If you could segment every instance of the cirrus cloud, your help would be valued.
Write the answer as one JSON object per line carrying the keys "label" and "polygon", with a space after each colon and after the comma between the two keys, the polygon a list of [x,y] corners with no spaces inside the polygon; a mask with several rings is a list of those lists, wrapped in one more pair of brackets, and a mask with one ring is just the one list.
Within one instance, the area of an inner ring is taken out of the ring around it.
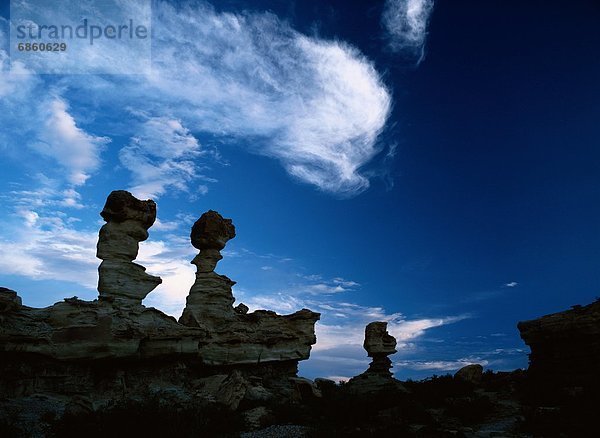
{"label": "cirrus cloud", "polygon": [[427,27],[434,4],[434,0],[386,0],[381,21],[386,32],[386,36],[388,40],[388,47],[393,51],[414,57],[417,65],[423,60],[425,54],[424,49],[427,33]]}

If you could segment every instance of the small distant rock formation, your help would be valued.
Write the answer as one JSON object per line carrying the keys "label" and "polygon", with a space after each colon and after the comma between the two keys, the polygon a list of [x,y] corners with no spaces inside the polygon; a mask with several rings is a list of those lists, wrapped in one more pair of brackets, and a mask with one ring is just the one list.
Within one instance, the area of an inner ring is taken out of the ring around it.
{"label": "small distant rock formation", "polygon": [[541,380],[575,386],[580,386],[590,382],[599,382],[600,358],[600,299],[586,306],[575,306],[569,310],[544,316],[537,319],[518,323],[518,328],[522,339],[531,348],[529,371],[531,377]]}
{"label": "small distant rock formation", "polygon": [[388,356],[397,352],[396,347],[397,344],[396,339],[387,332],[387,322],[370,322],[365,329],[365,338],[363,346],[369,356],[373,359],[367,372],[376,373],[382,375],[392,375],[389,370],[392,368],[392,363]]}
{"label": "small distant rock formation", "polygon": [[161,278],[147,274],[144,267],[132,262],[138,256],[139,243],[146,240],[149,236],[148,230],[156,220],[156,204],[153,200],[141,201],[137,199],[127,191],[119,190],[110,194],[103,209],[100,214],[107,223],[100,229],[97,247],[97,257],[103,260],[98,269],[99,273],[98,289],[100,300],[113,301],[118,301],[120,305],[141,305],[143,299],[162,282]]}
{"label": "small distant rock formation", "polygon": [[394,391],[407,392],[399,380],[395,379],[390,371],[392,367],[392,362],[388,356],[396,353],[396,339],[387,332],[387,322],[370,322],[365,329],[365,339],[363,345],[369,357],[373,359],[368,368],[365,372],[353,378],[348,382],[348,386],[351,392],[360,393],[375,393],[388,390]]}
{"label": "small distant rock formation", "polygon": [[458,370],[454,375],[454,379],[457,380],[475,385],[479,385],[482,381],[483,377],[483,366],[479,364],[471,364],[463,367]]}

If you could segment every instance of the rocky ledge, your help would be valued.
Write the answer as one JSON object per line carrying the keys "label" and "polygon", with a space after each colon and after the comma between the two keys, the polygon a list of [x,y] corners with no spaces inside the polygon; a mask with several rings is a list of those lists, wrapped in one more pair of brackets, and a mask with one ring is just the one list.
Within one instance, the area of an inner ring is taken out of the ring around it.
{"label": "rocky ledge", "polygon": [[533,320],[521,322],[517,325],[522,339],[531,348],[529,372],[533,376],[555,382],[560,380],[566,384],[579,385],[598,379],[600,367],[600,300],[585,306],[574,306],[569,310],[552,314]]}

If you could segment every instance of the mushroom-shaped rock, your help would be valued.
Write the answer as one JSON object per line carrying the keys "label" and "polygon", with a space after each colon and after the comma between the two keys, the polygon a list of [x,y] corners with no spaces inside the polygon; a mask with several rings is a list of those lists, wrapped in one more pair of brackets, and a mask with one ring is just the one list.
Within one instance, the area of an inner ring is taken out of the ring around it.
{"label": "mushroom-shaped rock", "polygon": [[365,329],[365,338],[363,346],[367,352],[369,357],[386,356],[396,353],[396,339],[387,332],[387,322],[370,322]]}
{"label": "mushroom-shaped rock", "polygon": [[394,390],[402,392],[406,392],[406,390],[400,382],[392,377],[392,373],[389,371],[392,367],[392,363],[388,356],[396,352],[396,339],[387,332],[387,322],[372,322],[367,325],[365,329],[365,340],[363,346],[367,352],[368,356],[373,358],[367,371],[351,379],[348,383],[348,387],[351,392],[363,394],[376,393],[381,391]]}
{"label": "mushroom-shaped rock", "polygon": [[290,360],[301,360],[309,356],[310,346],[315,343],[314,325],[320,315],[305,309],[290,315],[281,316],[272,311],[258,310],[249,314],[249,308],[243,304],[233,307],[235,299],[232,292],[233,281],[226,276],[214,272],[218,261],[222,259],[220,252],[229,240],[235,237],[235,228],[231,220],[223,218],[218,212],[210,210],[202,215],[192,228],[190,237],[193,246],[200,250],[191,263],[197,266],[196,277],[186,301],[186,306],[179,321],[184,326],[201,328],[210,334],[211,340],[204,349],[202,357],[205,364],[220,365],[233,362],[244,363],[257,363]]}
{"label": "mushroom-shaped rock", "polygon": [[126,190],[113,191],[108,197],[105,205],[100,215],[108,222],[100,229],[97,247],[97,257],[103,260],[99,268],[99,277],[98,288],[101,300],[123,304],[140,304],[147,295],[161,283],[161,279],[146,273],[144,267],[132,262],[137,256],[139,249],[139,242],[146,240],[148,236],[148,230],[156,220],[156,204],[151,200],[143,201],[139,200]]}
{"label": "mushroom-shaped rock", "polygon": [[225,276],[214,272],[218,261],[222,259],[221,251],[229,240],[235,237],[235,229],[231,219],[225,219],[217,211],[209,210],[196,221],[192,228],[190,236],[192,245],[200,250],[198,255],[190,262],[197,266],[196,280],[190,291],[186,301],[186,306],[180,320],[182,324],[190,326],[200,326],[215,318],[232,318],[236,313],[231,305],[235,302],[231,288],[236,283]]}
{"label": "mushroom-shaped rock", "polygon": [[[101,215],[107,221],[100,231],[97,254],[102,260],[99,270],[99,299],[91,302],[70,298],[43,309],[34,309],[23,305],[16,292],[0,287],[0,354],[11,353],[37,355],[33,360],[44,357],[52,360],[77,362],[73,369],[87,368],[93,360],[104,360],[102,368],[113,359],[116,368],[132,363],[150,367],[155,373],[157,364],[151,359],[160,358],[160,367],[183,363],[191,365],[182,367],[206,378],[209,374],[207,367],[217,366],[256,367],[270,376],[272,372],[286,377],[285,387],[292,393],[292,386],[286,379],[297,375],[297,361],[308,359],[312,345],[316,342],[314,326],[320,315],[305,308],[290,315],[278,315],[273,311],[259,310],[252,312],[243,304],[233,307],[232,281],[214,272],[215,263],[222,258],[218,250],[236,234],[233,224],[215,212],[207,212],[196,224],[191,237],[201,250],[193,262],[198,268],[196,279],[188,297],[185,311],[179,322],[156,309],[143,307],[140,301],[162,281],[146,273],[144,267],[134,263],[139,243],[148,237],[147,231],[156,218],[155,202],[138,200],[127,191],[111,192]],[[68,371],[59,362],[52,362],[66,383],[65,391],[72,392]],[[7,387],[1,376],[13,374],[11,366],[0,366],[0,387]],[[234,384],[223,388],[223,398],[238,386],[234,378]],[[186,380],[183,375],[177,374],[176,381]],[[34,381],[28,376],[26,382]]]}

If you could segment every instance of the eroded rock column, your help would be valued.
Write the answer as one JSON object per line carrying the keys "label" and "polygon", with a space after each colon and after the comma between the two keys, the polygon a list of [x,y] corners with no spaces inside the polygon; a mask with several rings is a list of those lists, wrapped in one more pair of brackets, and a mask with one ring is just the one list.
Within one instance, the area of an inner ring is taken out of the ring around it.
{"label": "eroded rock column", "polygon": [[148,237],[148,230],[153,224],[156,218],[156,205],[153,200],[142,201],[137,199],[128,191],[114,191],[108,196],[105,206],[100,214],[107,223],[100,229],[97,247],[97,257],[103,260],[99,267],[99,279],[98,288],[100,300],[122,304],[140,305],[143,299],[163,281],[159,278],[146,273],[144,267],[133,262],[139,252],[139,242],[145,241]]}
{"label": "eroded rock column", "polygon": [[406,392],[406,390],[400,382],[394,378],[390,370],[392,363],[388,356],[392,354],[396,353],[396,339],[387,332],[387,322],[372,322],[367,325],[365,329],[365,340],[363,346],[367,352],[368,356],[373,359],[366,371],[348,381],[347,390],[356,394],[374,394],[382,392],[391,391]]}
{"label": "eroded rock column", "polygon": [[390,376],[393,374],[389,371],[392,367],[392,363],[388,356],[392,354],[396,353],[396,339],[387,332],[387,322],[370,322],[365,329],[365,339],[363,345],[369,357],[373,359],[367,372]]}
{"label": "eroded rock column", "polygon": [[217,264],[222,258],[221,251],[229,240],[235,237],[235,228],[230,219],[225,219],[216,211],[210,210],[201,216],[192,227],[191,236],[192,245],[199,250],[199,254],[190,262],[197,266],[196,279],[188,295],[185,309],[179,322],[189,326],[205,326],[211,321],[235,318],[236,312],[232,306],[235,300],[232,293],[232,286],[236,283],[225,276],[214,272]]}

